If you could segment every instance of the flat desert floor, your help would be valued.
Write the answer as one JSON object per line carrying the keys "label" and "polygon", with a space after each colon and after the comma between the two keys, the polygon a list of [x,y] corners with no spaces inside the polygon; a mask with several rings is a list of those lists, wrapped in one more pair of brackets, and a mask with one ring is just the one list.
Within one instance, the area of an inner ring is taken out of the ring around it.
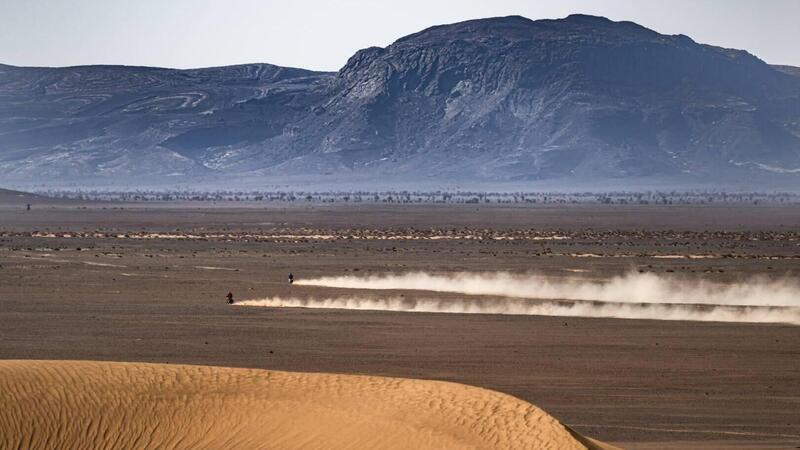
{"label": "flat desert floor", "polygon": [[[302,285],[301,281],[330,276],[360,277],[418,272],[443,276],[456,273],[534,273],[552,280],[605,280],[628,273],[651,274],[728,284],[754,279],[791,280],[800,276],[800,206],[442,205],[358,205],[198,203],[128,204],[59,202],[35,204],[30,212],[15,202],[0,205],[0,359],[65,359],[193,364],[292,371],[371,375],[451,381],[500,391],[536,405],[581,434],[627,448],[800,448],[800,326],[777,323],[738,323],[518,315],[468,314],[228,306],[224,297],[230,290],[237,301],[280,297],[306,299],[357,296],[414,298],[423,294],[417,289],[364,290]],[[463,300],[463,294],[424,292],[444,302]],[[291,271],[299,282],[290,286],[285,279]]]}

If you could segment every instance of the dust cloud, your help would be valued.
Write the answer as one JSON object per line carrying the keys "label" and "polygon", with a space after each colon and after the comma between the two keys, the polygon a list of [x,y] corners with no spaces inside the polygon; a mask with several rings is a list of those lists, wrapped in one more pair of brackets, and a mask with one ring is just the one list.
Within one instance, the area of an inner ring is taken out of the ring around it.
{"label": "dust cloud", "polygon": [[722,284],[705,280],[662,276],[650,273],[630,273],[602,280],[579,278],[550,277],[539,274],[515,274],[504,272],[440,274],[413,272],[409,273],[365,277],[349,276],[326,277],[296,281],[298,285],[365,290],[412,290],[481,296],[461,299],[412,298],[413,296],[379,296],[360,293],[327,298],[276,297],[244,301],[238,304],[246,306],[319,308],[416,312],[527,315],[667,320],[800,324],[800,283],[790,279],[769,279],[765,277],[755,277],[735,283]]}
{"label": "dust cloud", "polygon": [[666,277],[650,273],[629,273],[603,280],[596,280],[576,278],[550,277],[538,274],[521,275],[504,272],[478,273],[462,273],[443,275],[418,272],[404,274],[360,277],[354,276],[325,277],[298,281],[302,285],[368,290],[416,290],[473,295],[496,296],[531,299],[600,301],[617,303],[690,304],[736,306],[777,306],[800,307],[800,283],[790,279],[775,280],[764,277],[755,277],[735,283],[723,284],[697,279]]}
{"label": "dust cloud", "polygon": [[776,323],[800,325],[800,308],[752,306],[721,306],[641,303],[637,304],[572,301],[545,301],[510,298],[454,300],[436,299],[412,299],[401,297],[379,298],[352,296],[327,298],[290,298],[275,297],[243,301],[236,304],[242,306],[310,308],[412,312],[477,314],[527,315],[636,319],[723,322]]}

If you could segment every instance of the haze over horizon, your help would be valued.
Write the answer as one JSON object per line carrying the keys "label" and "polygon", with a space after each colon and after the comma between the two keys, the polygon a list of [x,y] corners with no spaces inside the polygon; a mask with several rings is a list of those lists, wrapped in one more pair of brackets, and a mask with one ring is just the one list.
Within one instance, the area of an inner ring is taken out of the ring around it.
{"label": "haze over horizon", "polygon": [[598,15],[617,21],[632,21],[665,34],[684,34],[701,43],[746,50],[771,64],[800,65],[800,56],[793,43],[800,41],[800,30],[796,27],[795,18],[800,17],[800,2],[785,0],[762,1],[756,9],[746,0],[718,1],[713,0],[665,2],[620,0],[541,2],[467,0],[454,7],[449,3],[413,0],[398,8],[363,0],[349,0],[335,5],[319,2],[284,3],[237,0],[224,4],[210,0],[175,0],[166,4],[149,0],[134,3],[81,0],[67,3],[8,0],[0,4],[0,63],[21,66],[65,66],[103,64],[181,68],[206,67],[262,62],[283,66],[330,71],[339,70],[356,50],[372,46],[386,46],[401,37],[431,26],[493,16],[520,15],[531,19],[558,18],[575,13]]}

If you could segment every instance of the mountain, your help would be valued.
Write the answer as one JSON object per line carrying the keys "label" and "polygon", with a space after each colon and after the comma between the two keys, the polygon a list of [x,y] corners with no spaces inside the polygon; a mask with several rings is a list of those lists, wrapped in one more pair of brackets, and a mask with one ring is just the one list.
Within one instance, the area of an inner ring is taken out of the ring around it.
{"label": "mountain", "polygon": [[359,50],[338,73],[322,73],[263,64],[190,70],[103,66],[60,68],[28,68],[0,66],[0,177],[17,180],[176,180],[182,182],[205,179],[273,181],[292,176],[374,180],[522,183],[556,180],[565,183],[660,181],[677,186],[695,182],[718,185],[780,183],[794,187],[800,179],[800,75],[791,67],[769,65],[747,52],[700,44],[685,36],[665,36],[631,22],[614,22],[601,17],[573,15],[563,19],[534,21],[518,16],[484,19],[433,27],[400,39],[388,47]]}
{"label": "mountain", "polygon": [[783,72],[787,74],[796,76],[800,77],[800,67],[791,66],[785,65],[773,65],[772,67],[779,71]]}
{"label": "mountain", "polygon": [[24,206],[27,204],[37,204],[46,203],[50,204],[55,203],[69,202],[69,200],[56,199],[30,193],[4,189],[0,188],[0,208],[12,206],[12,207],[19,206]]}
{"label": "mountain", "polygon": [[269,128],[269,116],[246,116],[240,113],[243,104],[267,96],[276,101],[295,92],[313,91],[315,85],[332,75],[298,69],[284,68],[266,64],[252,64],[240,66],[187,70],[116,66],[91,66],[60,68],[36,68],[0,66],[0,174],[11,179],[69,179],[98,177],[109,178],[146,176],[195,175],[214,171],[213,164],[199,158],[197,148],[219,149],[261,142],[283,131]]}

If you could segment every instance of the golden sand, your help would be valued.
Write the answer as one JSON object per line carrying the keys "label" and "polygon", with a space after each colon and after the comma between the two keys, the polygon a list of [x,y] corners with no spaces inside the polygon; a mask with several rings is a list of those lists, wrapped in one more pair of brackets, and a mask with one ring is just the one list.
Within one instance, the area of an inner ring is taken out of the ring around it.
{"label": "golden sand", "polygon": [[363,376],[299,373],[201,366],[73,361],[11,361],[0,362],[0,448],[65,448],[80,449],[129,448],[177,449],[181,448],[310,449],[490,448],[573,449],[603,445],[572,433],[551,416],[535,406],[505,394],[455,383]]}

